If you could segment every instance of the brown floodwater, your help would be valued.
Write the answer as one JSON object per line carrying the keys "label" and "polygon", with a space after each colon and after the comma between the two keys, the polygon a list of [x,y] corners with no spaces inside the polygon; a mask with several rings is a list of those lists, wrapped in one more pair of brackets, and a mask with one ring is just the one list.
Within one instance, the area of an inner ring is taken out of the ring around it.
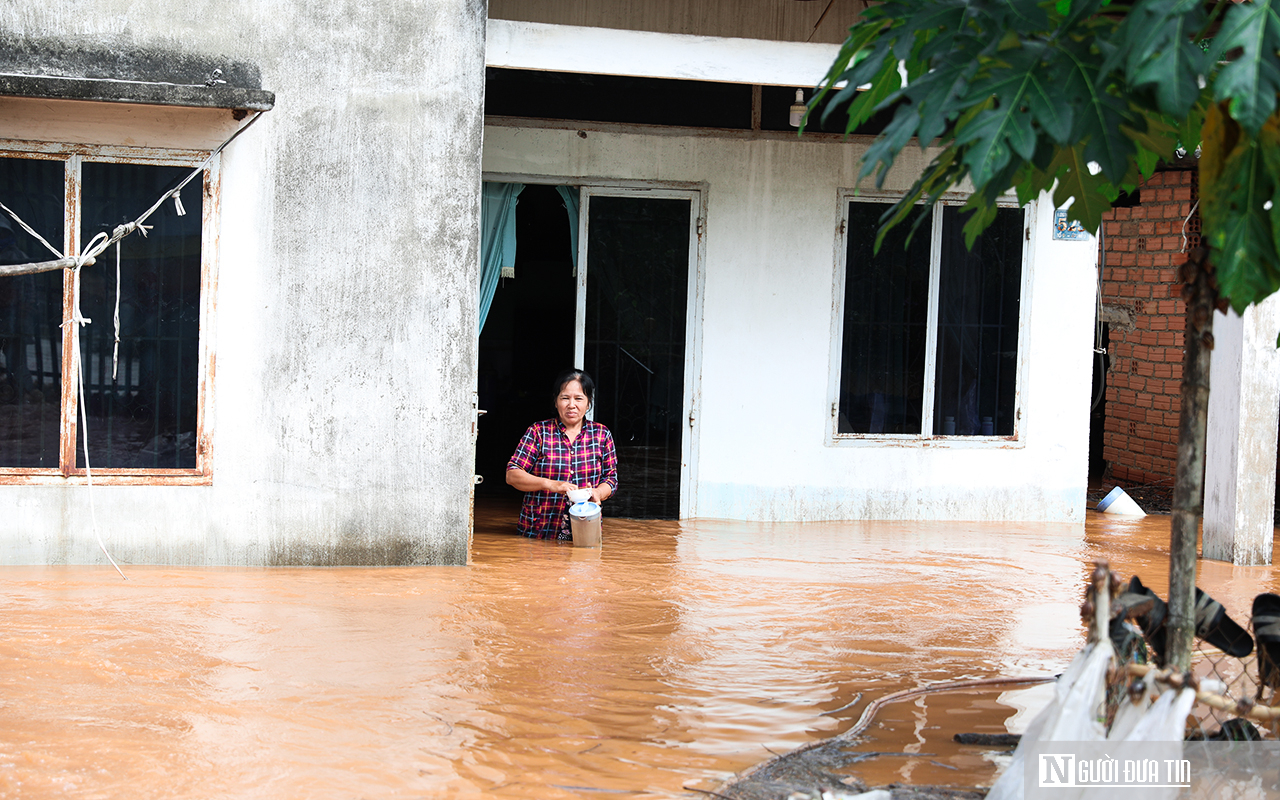
{"label": "brown floodwater", "polygon": [[[1084,641],[1078,608],[1092,559],[1103,557],[1125,576],[1136,573],[1162,595],[1167,585],[1168,516],[1126,520],[1091,513],[1085,525],[944,522],[759,524],[714,521],[646,522],[606,520],[603,549],[519,538],[510,531],[511,507],[478,510],[471,566],[371,569],[207,569],[125,566],[126,582],[109,567],[0,567],[0,798],[118,798],[683,797],[692,788],[714,790],[723,780],[781,752],[850,730],[869,701],[892,692],[955,680],[1052,675],[1063,669]],[[853,770],[870,783],[990,784],[999,761],[981,749],[951,744],[953,733],[1018,731],[1046,696],[1043,687],[930,694],[884,707],[857,748],[888,753]],[[1200,561],[1200,584],[1246,627],[1253,595],[1278,589],[1274,570]]]}

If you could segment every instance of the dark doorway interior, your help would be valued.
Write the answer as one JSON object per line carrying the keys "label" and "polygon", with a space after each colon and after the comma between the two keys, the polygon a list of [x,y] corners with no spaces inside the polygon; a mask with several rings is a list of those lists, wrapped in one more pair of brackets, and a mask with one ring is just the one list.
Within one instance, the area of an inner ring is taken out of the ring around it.
{"label": "dark doorway interior", "polygon": [[479,339],[478,390],[480,408],[488,412],[480,418],[476,448],[476,472],[485,479],[476,489],[477,499],[518,499],[520,493],[505,484],[505,465],[526,428],[533,422],[554,416],[551,384],[557,373],[572,366],[576,283],[573,272],[568,211],[554,186],[529,185],[520,193],[516,209],[517,241],[515,277],[501,279]]}
{"label": "dark doorway interior", "polygon": [[1095,353],[1094,357],[1090,420],[1089,457],[1089,484],[1091,488],[1100,484],[1106,476],[1107,463],[1104,457],[1104,438],[1106,419],[1106,379],[1110,364],[1109,351],[1110,347],[1109,326],[1103,322],[1101,326],[1100,347],[1104,353]]}

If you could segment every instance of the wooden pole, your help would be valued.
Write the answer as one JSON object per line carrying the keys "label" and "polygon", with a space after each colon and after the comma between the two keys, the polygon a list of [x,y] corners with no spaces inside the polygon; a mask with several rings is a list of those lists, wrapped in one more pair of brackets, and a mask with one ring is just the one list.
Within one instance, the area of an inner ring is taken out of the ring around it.
{"label": "wooden pole", "polygon": [[[61,269],[67,269],[75,267],[77,261],[71,257],[51,261],[6,265],[0,265],[0,278],[51,271]],[[86,266],[95,264],[95,258],[90,258],[85,261]]]}
{"label": "wooden pole", "polygon": [[1191,251],[1181,269],[1186,315],[1178,453],[1172,506],[1167,629],[1165,664],[1181,672],[1189,670],[1192,645],[1195,633],[1194,600],[1199,523],[1203,509],[1204,476],[1210,363],[1213,345],[1212,324],[1214,309],[1218,302],[1217,285],[1206,247],[1200,246]]}
{"label": "wooden pole", "polygon": [[1095,569],[1091,576],[1091,583],[1094,607],[1094,628],[1090,638],[1094,641],[1100,641],[1108,638],[1111,615],[1110,601],[1112,577],[1108,562],[1104,560],[1095,560]]}
{"label": "wooden pole", "polygon": [[1235,700],[1218,694],[1202,690],[1198,682],[1191,684],[1184,680],[1182,673],[1171,670],[1160,670],[1149,664],[1128,663],[1124,666],[1128,675],[1166,683],[1178,690],[1190,684],[1196,690],[1196,700],[1224,713],[1250,718],[1268,725],[1274,725],[1280,718],[1280,708],[1257,704],[1248,699]]}

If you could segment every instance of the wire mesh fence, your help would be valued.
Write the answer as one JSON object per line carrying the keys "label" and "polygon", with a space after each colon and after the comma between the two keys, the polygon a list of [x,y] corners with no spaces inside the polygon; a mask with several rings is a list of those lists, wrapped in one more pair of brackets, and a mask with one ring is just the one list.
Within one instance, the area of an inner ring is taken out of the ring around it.
{"label": "wire mesh fence", "polygon": [[1275,737],[1275,721],[1269,725],[1261,721],[1248,719],[1240,714],[1262,704],[1264,708],[1273,705],[1270,697],[1263,697],[1263,688],[1258,679],[1258,661],[1255,653],[1242,658],[1225,654],[1215,648],[1197,642],[1192,655],[1192,670],[1203,693],[1216,695],[1224,701],[1221,707],[1202,702],[1196,703],[1188,720],[1188,739],[1255,740],[1267,735]]}
{"label": "wire mesh fence", "polygon": [[1190,669],[1184,674],[1165,668],[1165,605],[1162,599],[1143,587],[1137,577],[1122,586],[1113,572],[1110,635],[1117,662],[1108,674],[1103,716],[1109,731],[1123,703],[1141,703],[1145,693],[1157,687],[1195,688],[1197,698],[1186,721],[1186,741],[1251,741],[1280,739],[1280,698],[1275,697],[1280,681],[1272,648],[1280,654],[1280,642],[1270,642],[1272,618],[1266,611],[1273,602],[1280,608],[1280,597],[1264,593],[1255,602],[1252,618],[1245,627],[1230,618],[1222,607],[1197,589],[1196,637],[1190,656]]}

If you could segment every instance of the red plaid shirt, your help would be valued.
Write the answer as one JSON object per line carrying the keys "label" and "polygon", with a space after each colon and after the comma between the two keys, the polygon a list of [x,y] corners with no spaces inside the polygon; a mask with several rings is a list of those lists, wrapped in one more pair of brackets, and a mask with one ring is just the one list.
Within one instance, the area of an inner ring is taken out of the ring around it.
{"label": "red plaid shirt", "polygon": [[[567,481],[583,488],[608,484],[613,492],[617,487],[617,456],[612,436],[607,427],[587,419],[577,437],[571,444],[564,432],[564,424],[557,419],[547,419],[528,427],[506,469],[519,468],[534,476],[555,481]],[[526,537],[571,539],[567,510],[569,503],[566,495],[548,491],[525,492],[517,530]]]}

